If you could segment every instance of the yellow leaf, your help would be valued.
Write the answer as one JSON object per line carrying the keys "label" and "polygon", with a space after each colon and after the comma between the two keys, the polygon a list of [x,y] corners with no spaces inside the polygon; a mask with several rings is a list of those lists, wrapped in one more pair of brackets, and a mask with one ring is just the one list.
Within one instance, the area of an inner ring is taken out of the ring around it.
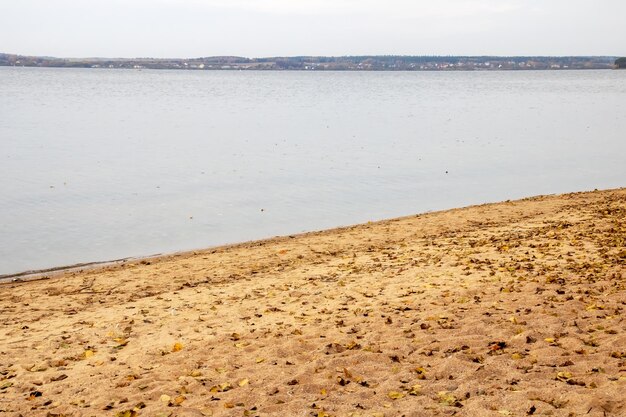
{"label": "yellow leaf", "polygon": [[94,356],[94,354],[95,354],[93,350],[85,350],[83,353],[84,358],[87,359]]}
{"label": "yellow leaf", "polygon": [[174,400],[174,404],[177,405],[181,405],[186,399],[187,398],[179,394]]}
{"label": "yellow leaf", "polygon": [[169,403],[171,399],[172,398],[168,395],[164,394],[160,396],[160,401],[165,403]]}
{"label": "yellow leaf", "polygon": [[409,395],[413,395],[416,396],[421,394],[421,390],[422,386],[420,384],[416,384],[408,391]]}
{"label": "yellow leaf", "polygon": [[324,387],[322,390],[321,388],[321,395],[327,396],[325,395],[327,395],[327,391]]}
{"label": "yellow leaf", "polygon": [[562,372],[558,372],[556,377],[555,379],[560,381],[565,382],[569,381],[572,377],[572,373],[564,371]]}
{"label": "yellow leaf", "polygon": [[389,398],[394,400],[403,398],[405,395],[405,394],[398,392],[394,391],[390,391],[387,395]]}
{"label": "yellow leaf", "polygon": [[190,374],[190,376],[194,377],[198,377],[202,376],[202,372],[199,370],[193,370]]}
{"label": "yellow leaf", "polygon": [[351,350],[358,349],[362,346],[355,341],[352,341],[352,342],[346,345],[346,349]]}
{"label": "yellow leaf", "polygon": [[231,384],[229,382],[225,382],[218,385],[214,386],[210,388],[210,392],[225,392],[230,390],[233,388]]}
{"label": "yellow leaf", "polygon": [[458,399],[452,394],[445,391],[438,392],[439,402],[442,404],[449,406],[461,406],[461,405]]}
{"label": "yellow leaf", "polygon": [[555,338],[545,338],[544,340],[548,343],[553,346],[558,346],[558,343]]}
{"label": "yellow leaf", "polygon": [[116,417],[133,417],[137,416],[137,412],[134,410],[124,410],[126,411],[121,411],[116,413],[115,416]]}
{"label": "yellow leaf", "polygon": [[265,359],[263,358],[256,358],[256,363],[261,363],[265,361]]}
{"label": "yellow leaf", "polygon": [[518,353],[513,353],[511,356],[511,358],[515,360],[519,360],[523,358],[524,356],[522,354]]}
{"label": "yellow leaf", "polygon": [[178,342],[177,342],[173,345],[172,350],[172,352],[177,352],[182,350],[184,346],[183,345],[182,343]]}
{"label": "yellow leaf", "polygon": [[249,384],[249,380],[246,378],[241,380],[240,380],[238,384],[241,387],[245,386]]}

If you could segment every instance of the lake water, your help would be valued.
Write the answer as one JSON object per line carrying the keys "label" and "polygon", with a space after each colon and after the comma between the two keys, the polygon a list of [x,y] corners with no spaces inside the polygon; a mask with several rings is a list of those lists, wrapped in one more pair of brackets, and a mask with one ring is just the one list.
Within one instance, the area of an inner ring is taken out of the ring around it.
{"label": "lake water", "polygon": [[476,72],[239,72],[0,68],[0,274],[85,262],[178,251],[344,225],[435,210],[535,195],[626,186],[626,71]]}

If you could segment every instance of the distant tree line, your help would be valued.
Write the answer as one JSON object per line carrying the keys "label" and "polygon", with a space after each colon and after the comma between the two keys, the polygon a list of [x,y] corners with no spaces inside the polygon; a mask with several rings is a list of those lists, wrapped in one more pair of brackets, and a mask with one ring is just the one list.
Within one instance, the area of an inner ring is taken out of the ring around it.
{"label": "distant tree line", "polygon": [[26,56],[0,53],[0,66],[55,67],[147,69],[214,70],[284,70],[349,71],[421,71],[513,70],[600,69],[626,68],[626,58],[602,56],[508,56],[413,56],[391,55],[369,56],[292,56],[251,58],[235,56],[221,56],[175,59],[169,58],[76,58],[72,59],[34,56]]}

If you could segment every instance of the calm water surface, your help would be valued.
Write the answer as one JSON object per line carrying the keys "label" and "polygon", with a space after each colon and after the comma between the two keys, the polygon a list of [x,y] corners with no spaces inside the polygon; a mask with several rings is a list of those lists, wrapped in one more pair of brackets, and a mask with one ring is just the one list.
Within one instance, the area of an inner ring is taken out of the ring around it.
{"label": "calm water surface", "polygon": [[0,68],[0,274],[71,264],[183,250],[349,224],[433,210],[534,195],[626,186],[626,71],[405,73],[377,72],[208,72]]}

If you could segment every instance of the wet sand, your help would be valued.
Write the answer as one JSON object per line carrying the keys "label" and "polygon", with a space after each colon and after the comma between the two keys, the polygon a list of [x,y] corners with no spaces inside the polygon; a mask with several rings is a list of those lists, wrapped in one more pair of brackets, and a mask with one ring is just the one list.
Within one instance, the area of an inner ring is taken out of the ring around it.
{"label": "wet sand", "polygon": [[474,416],[626,416],[626,311],[626,189],[533,198],[432,213],[338,229],[57,274],[45,280],[0,284],[0,414],[10,416]]}

